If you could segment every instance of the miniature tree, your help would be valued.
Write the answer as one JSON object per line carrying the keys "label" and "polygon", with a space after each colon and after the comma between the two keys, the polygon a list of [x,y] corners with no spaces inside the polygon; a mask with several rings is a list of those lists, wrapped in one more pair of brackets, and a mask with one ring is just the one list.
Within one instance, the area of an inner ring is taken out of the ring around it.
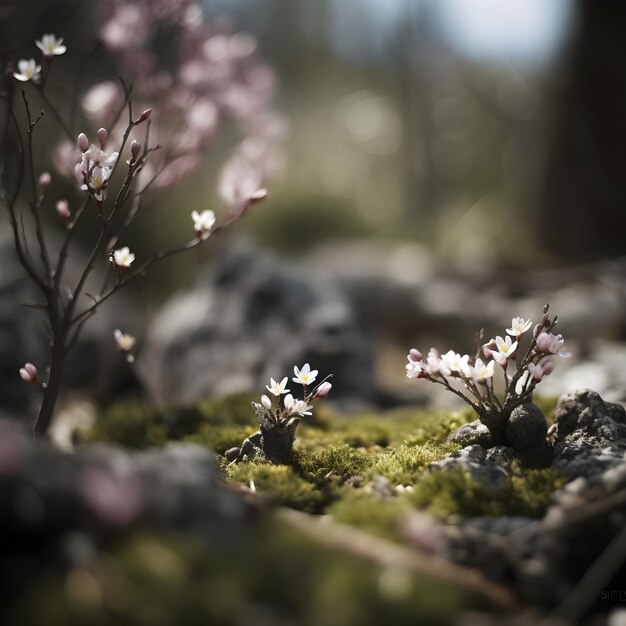
{"label": "miniature tree", "polygon": [[[120,58],[133,83],[109,81],[93,86],[82,100],[83,110],[102,125],[89,141],[87,133],[74,131],[74,115],[64,116],[63,111],[72,111],[80,93],[68,93],[68,102],[54,104],[47,90],[55,62],[69,50],[62,39],[48,33],[35,43],[43,56],[40,64],[34,59],[19,60],[16,71],[9,70],[3,97],[5,111],[0,158],[0,199],[7,211],[18,259],[41,296],[30,305],[42,310],[47,319],[50,353],[42,375],[34,363],[27,362],[20,370],[21,379],[40,386],[44,395],[34,429],[39,437],[48,431],[60,389],[65,362],[84,326],[104,302],[162,260],[197,247],[246,215],[266,194],[264,183],[270,173],[277,120],[269,108],[273,86],[271,71],[256,60],[254,40],[248,36],[211,29],[202,19],[200,7],[190,2],[175,3],[166,11],[155,11],[154,3],[104,0],[98,43],[85,59],[101,49]],[[156,190],[176,185],[199,166],[223,119],[231,117],[243,128],[245,137],[223,167],[217,190],[226,210],[219,219],[212,210],[192,211],[193,236],[184,243],[140,260],[125,242],[128,228],[145,198]],[[66,137],[53,151],[53,159],[61,172],[74,176],[81,194],[77,200],[53,197],[51,173],[36,171],[49,144],[35,135],[40,125],[48,120]],[[159,68],[158,45],[150,49],[148,42],[166,28],[177,30],[178,54],[167,70]],[[65,234],[58,250],[52,250],[45,225],[51,206],[65,225]],[[76,259],[72,246],[78,238],[90,251],[75,282],[70,285],[66,266]],[[116,328],[115,342],[131,363],[134,338]],[[96,266],[104,269],[107,277],[101,288],[87,292],[89,280]],[[31,104],[38,97],[43,107],[35,116]]]}
{"label": "miniature tree", "polygon": [[312,401],[328,396],[333,386],[327,381],[328,377],[310,390],[317,377],[318,371],[310,369],[310,365],[306,362],[301,369],[295,366],[293,382],[303,386],[303,399],[296,399],[287,388],[288,377],[284,377],[280,382],[270,379],[270,384],[266,386],[267,390],[274,397],[274,401],[267,395],[262,395],[260,403],[252,403],[252,407],[261,429],[246,439],[241,446],[230,449],[226,454],[227,458],[233,462],[256,459],[263,459],[276,464],[285,464],[290,461],[297,427],[305,416],[312,415]]}
{"label": "miniature tree", "polygon": [[[553,371],[552,357],[568,358],[572,353],[565,351],[563,336],[552,332],[559,318],[549,319],[549,305],[545,305],[540,323],[535,325],[530,342],[524,355],[520,357],[522,337],[533,327],[533,322],[519,317],[514,318],[504,337],[499,336],[482,345],[482,330],[479,336],[479,345],[475,356],[461,355],[451,350],[442,355],[433,347],[425,358],[418,349],[411,349],[407,357],[406,374],[409,379],[423,379],[443,386],[469,404],[489,431],[493,443],[506,443],[505,430],[513,410],[522,405],[532,402],[533,393],[538,383]],[[502,385],[497,384],[501,376]]]}

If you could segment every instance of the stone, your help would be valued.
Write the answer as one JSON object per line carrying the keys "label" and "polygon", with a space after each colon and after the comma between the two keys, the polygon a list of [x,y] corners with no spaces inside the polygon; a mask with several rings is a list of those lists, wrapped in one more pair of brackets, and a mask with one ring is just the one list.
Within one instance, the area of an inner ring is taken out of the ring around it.
{"label": "stone", "polygon": [[294,366],[308,362],[324,376],[333,373],[333,399],[371,400],[375,392],[370,341],[360,328],[355,309],[330,277],[321,276],[312,268],[300,269],[249,243],[243,242],[213,258],[215,262],[201,275],[195,288],[176,296],[159,312],[149,330],[143,352],[137,360],[144,382],[155,398],[167,404],[191,404],[207,396],[221,396],[237,392],[261,392],[270,377],[278,379],[291,374]]}
{"label": "stone", "polygon": [[508,470],[511,464],[516,458],[513,450],[509,447],[501,445],[490,447],[486,452],[486,460]]}
{"label": "stone", "polygon": [[588,390],[580,390],[565,395],[560,398],[555,411],[556,431],[553,435],[555,441],[553,467],[562,471],[569,476],[575,477],[579,476],[588,477],[604,474],[609,470],[622,465],[626,458],[626,409],[620,405],[604,401],[598,393]]}
{"label": "stone", "polygon": [[508,475],[507,471],[502,467],[498,466],[493,460],[487,460],[487,454],[484,448],[478,444],[474,444],[452,453],[443,460],[431,463],[428,468],[429,471],[444,470],[459,468],[469,471],[473,478],[481,483],[489,490],[493,492],[497,492]]}
{"label": "stone", "polygon": [[512,412],[505,428],[505,437],[510,446],[517,451],[522,451],[531,448],[535,448],[542,445],[546,441],[548,427],[545,417],[539,406],[533,403],[527,403],[515,408]]}
{"label": "stone", "polygon": [[213,453],[205,447],[193,444],[174,444],[161,449],[137,452],[110,445],[83,445],[73,454],[64,453],[34,439],[26,429],[11,421],[0,419],[0,527],[3,557],[0,561],[0,599],[30,580],[44,568],[62,558],[72,537],[84,537],[83,546],[141,528],[172,529],[190,533],[209,543],[234,540],[252,517],[252,507],[224,483]]}
{"label": "stone", "polygon": [[491,445],[491,435],[489,429],[478,419],[475,421],[465,424],[460,427],[450,435],[450,440],[461,445],[466,446],[477,444],[485,448],[489,448]]}

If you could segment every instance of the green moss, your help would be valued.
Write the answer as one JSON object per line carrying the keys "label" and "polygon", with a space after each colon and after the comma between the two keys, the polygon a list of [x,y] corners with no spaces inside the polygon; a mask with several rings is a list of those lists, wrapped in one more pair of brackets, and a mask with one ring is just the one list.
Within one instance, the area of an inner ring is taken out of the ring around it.
{"label": "green moss", "polygon": [[371,459],[366,454],[347,445],[339,446],[332,445],[311,450],[297,450],[294,455],[294,466],[300,474],[308,480],[318,485],[323,485],[331,481],[343,483],[350,478],[362,474],[366,469]]}
{"label": "green moss", "polygon": [[246,393],[238,393],[223,398],[213,399],[205,399],[198,404],[197,409],[202,418],[203,422],[215,425],[224,425],[228,426],[239,425],[245,426],[256,425],[256,421],[250,405],[253,400],[258,402],[258,398]]}
{"label": "green moss", "polygon": [[229,465],[225,468],[227,479],[249,486],[252,481],[256,490],[272,495],[280,504],[308,512],[318,512],[330,499],[329,491],[320,489],[314,484],[301,477],[292,467],[284,465],[273,465],[262,462],[244,462],[239,464]]}
{"label": "green moss", "polygon": [[112,405],[106,410],[104,414],[100,417],[87,437],[88,441],[104,441],[116,443],[127,447],[141,449],[154,446],[164,445],[167,440],[167,429],[158,421],[155,411],[147,404],[138,400],[132,399]]}
{"label": "green moss", "polygon": [[256,430],[258,426],[250,407],[250,396],[246,394],[239,394],[221,399],[201,402],[197,407],[158,410],[147,403],[137,399],[127,399],[116,403],[107,408],[99,417],[87,440],[113,442],[127,447],[140,449],[162,446],[169,441],[191,441],[205,444],[220,452],[241,443],[243,439]]}
{"label": "green moss", "polygon": [[184,437],[184,441],[192,443],[198,443],[207,446],[220,454],[224,454],[230,447],[240,446],[243,440],[258,430],[258,426],[251,425],[247,426],[203,424],[199,429],[197,433]]}
{"label": "green moss", "polygon": [[296,532],[283,522],[268,520],[234,541],[221,541],[208,546],[177,535],[139,534],[111,546],[87,565],[42,579],[17,601],[9,615],[4,607],[2,624],[46,624],[50,626],[120,626],[221,624],[225,626],[265,623],[286,623],[304,626],[376,626],[383,623],[398,625],[424,623],[436,625],[452,623],[461,609],[487,608],[484,602],[467,592],[424,573],[392,572],[393,576],[364,559],[326,547]]}
{"label": "green moss", "polygon": [[495,493],[473,478],[469,471],[459,468],[449,470],[427,473],[414,487],[414,491],[408,498],[416,505],[427,509],[432,513],[443,518],[456,515],[465,516],[490,516],[513,515],[536,517],[541,517],[549,504],[552,493],[566,484],[563,474],[551,469],[537,469],[524,471],[504,480],[499,490]]}
{"label": "green moss", "polygon": [[399,540],[398,525],[402,517],[411,508],[408,500],[404,498],[390,498],[384,499],[378,496],[374,496],[361,489],[345,488],[341,499],[329,506],[326,512],[339,522],[355,526],[388,539]]}
{"label": "green moss", "polygon": [[449,453],[460,448],[457,444],[444,442],[442,443],[425,443],[421,445],[403,445],[379,455],[370,465],[367,474],[370,478],[377,473],[387,478],[395,485],[412,485],[416,483],[424,469],[432,462],[442,459]]}

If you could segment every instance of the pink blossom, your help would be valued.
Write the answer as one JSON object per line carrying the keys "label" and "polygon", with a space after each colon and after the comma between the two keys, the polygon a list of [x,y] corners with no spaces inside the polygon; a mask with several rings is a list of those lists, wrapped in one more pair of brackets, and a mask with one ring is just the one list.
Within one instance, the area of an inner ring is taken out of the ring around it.
{"label": "pink blossom", "polygon": [[332,388],[332,384],[328,382],[322,382],[318,387],[314,394],[313,398],[322,398],[328,396]]}
{"label": "pink blossom", "polygon": [[564,358],[568,358],[571,356],[571,352],[563,350],[564,346],[564,340],[562,335],[554,335],[553,333],[543,332],[537,338],[536,343],[537,349],[541,352],[555,354],[560,357]]}
{"label": "pink blossom", "polygon": [[71,214],[68,201],[65,199],[61,199],[56,202],[55,207],[57,213],[61,218],[67,220],[71,218]]}
{"label": "pink blossom", "polygon": [[423,356],[421,352],[420,353],[418,349],[412,348],[407,356],[407,360],[414,362],[419,362],[423,360]]}
{"label": "pink blossom", "polygon": [[20,377],[25,381],[31,383],[38,383],[38,374],[37,369],[32,363],[28,362],[19,370]]}

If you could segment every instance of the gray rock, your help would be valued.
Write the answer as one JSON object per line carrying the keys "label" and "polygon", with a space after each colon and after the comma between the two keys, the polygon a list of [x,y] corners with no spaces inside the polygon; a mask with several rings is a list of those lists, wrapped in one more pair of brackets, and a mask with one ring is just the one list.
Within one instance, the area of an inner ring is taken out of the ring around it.
{"label": "gray rock", "polygon": [[0,531],[2,538],[2,558],[0,562],[0,602],[48,565],[73,560],[80,562],[94,552],[93,546],[103,539],[140,528],[173,529],[191,533],[209,543],[236,540],[251,519],[251,507],[224,483],[212,452],[200,445],[178,444],[157,450],[134,452],[110,445],[83,446],[74,454],[66,454],[35,440],[28,431],[9,421],[0,421]]}
{"label": "gray rock", "polygon": [[589,390],[583,390],[564,395],[560,398],[555,411],[556,432],[554,434],[554,467],[573,477],[581,476],[588,477],[602,474],[613,468],[620,466],[626,461],[626,410],[620,405],[603,401],[599,394]]}
{"label": "gray rock", "polygon": [[324,375],[333,373],[333,398],[355,398],[367,402],[374,390],[369,340],[359,330],[354,309],[330,278],[322,278],[312,270],[300,270],[249,244],[241,244],[234,249],[223,251],[191,291],[175,297],[157,316],[149,331],[147,341],[139,363],[145,383],[157,399],[166,403],[192,403],[204,396],[246,391],[261,392],[270,377],[280,378],[291,373],[294,365],[309,362]]}
{"label": "gray rock", "polygon": [[516,457],[513,450],[506,446],[499,445],[488,449],[486,452],[486,460],[508,470],[511,464]]}
{"label": "gray rock", "polygon": [[477,444],[485,448],[489,448],[491,444],[491,435],[489,429],[478,419],[460,427],[450,435],[450,439],[454,442],[464,446],[467,446]]}
{"label": "gray rock", "polygon": [[548,429],[546,420],[539,406],[533,403],[528,403],[517,407],[512,411],[505,429],[505,437],[511,447],[518,451],[522,451],[531,448],[535,448],[542,445],[546,439]]}
{"label": "gray rock", "polygon": [[451,454],[443,460],[434,462],[429,465],[429,471],[447,470],[460,468],[469,471],[474,479],[480,482],[492,492],[497,492],[508,475],[507,471],[492,461],[488,461],[485,449],[481,446],[476,444],[464,448]]}

